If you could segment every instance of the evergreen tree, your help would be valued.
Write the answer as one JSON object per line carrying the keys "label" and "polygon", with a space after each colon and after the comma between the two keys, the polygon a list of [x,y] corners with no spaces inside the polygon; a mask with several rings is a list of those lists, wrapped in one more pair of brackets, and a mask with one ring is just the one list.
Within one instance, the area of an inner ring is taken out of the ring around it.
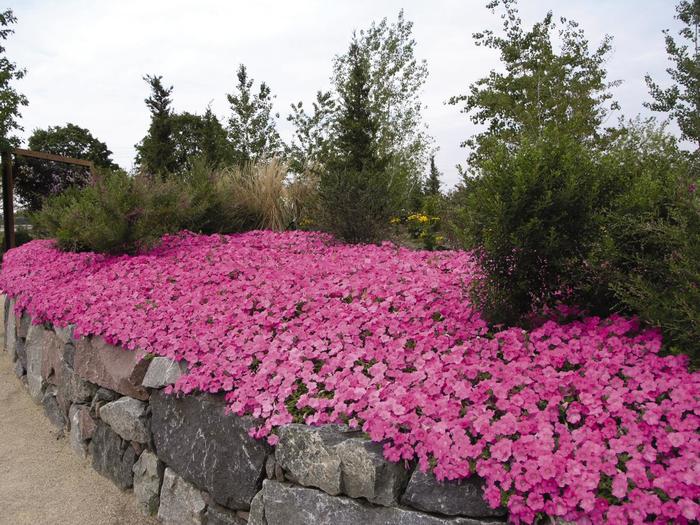
{"label": "evergreen tree", "polygon": [[671,36],[668,30],[664,31],[665,37],[666,51],[673,66],[666,69],[672,80],[672,85],[665,89],[661,88],[648,74],[645,78],[651,94],[654,101],[645,105],[655,111],[666,112],[677,121],[682,134],[682,138],[694,142],[700,149],[700,42],[699,38],[700,22],[700,0],[682,0],[676,7],[676,18],[685,25],[679,32],[682,41],[678,42]]}
{"label": "evergreen tree", "polygon": [[175,147],[172,135],[172,122],[171,97],[173,86],[165,87],[162,82],[162,76],[148,75],[143,78],[150,85],[151,93],[145,102],[151,113],[151,123],[146,137],[136,146],[137,154],[136,163],[152,175],[164,176],[177,170],[177,162],[175,156]]}
{"label": "evergreen tree", "polygon": [[208,166],[214,168],[227,164],[230,160],[230,148],[227,141],[226,131],[209,106],[203,116],[187,112],[172,115],[172,141],[174,146],[175,164],[175,171],[179,173],[189,170],[196,158],[202,161]]}
{"label": "evergreen tree", "polygon": [[253,92],[254,79],[248,77],[247,68],[241,63],[237,73],[238,84],[234,93],[227,95],[227,99],[231,106],[232,113],[228,123],[228,134],[233,152],[234,161],[240,164],[251,161],[270,158],[280,155],[282,151],[282,142],[276,128],[276,119],[280,116],[271,112],[274,98],[268,85],[264,82],[260,83],[258,93]]}
{"label": "evergreen tree", "polygon": [[[90,170],[85,167],[36,159],[18,157],[16,161],[16,190],[23,203],[31,210],[38,210],[41,206],[43,199],[48,196],[58,194],[73,186],[82,187],[91,180]],[[105,143],[94,137],[88,129],[69,123],[66,125],[34,130],[28,141],[28,149],[92,161],[96,167],[114,170],[120,167],[110,159],[112,154]]]}
{"label": "evergreen tree", "polygon": [[[410,198],[412,191],[420,191],[422,178],[432,147],[432,141],[422,117],[423,104],[421,98],[421,92],[428,75],[427,62],[416,57],[416,42],[412,34],[413,24],[404,18],[404,12],[400,11],[395,22],[390,22],[386,18],[355,35],[353,40],[368,63],[368,99],[369,109],[377,126],[376,134],[378,147],[382,156],[390,159],[395,185],[402,183],[405,200]],[[337,92],[347,82],[353,67],[353,57],[348,53],[335,58],[333,80]]]}
{"label": "evergreen tree", "polygon": [[[13,131],[20,131],[24,128],[19,125],[20,107],[28,104],[27,98],[18,92],[12,85],[13,81],[21,80],[27,72],[8,59],[5,54],[5,47],[0,44],[0,149],[5,150],[19,145],[19,139],[11,135]],[[6,40],[15,31],[9,27],[17,22],[12,10],[8,9],[0,13],[0,41]]]}
{"label": "evergreen tree", "polygon": [[393,209],[391,181],[387,167],[389,159],[381,155],[378,139],[379,124],[371,110],[370,98],[369,63],[354,37],[348,53],[349,69],[347,79],[339,88],[339,112],[334,124],[334,132],[331,157],[320,179],[320,194],[325,213],[326,225],[339,236],[348,242],[364,242],[377,240],[386,224]]}
{"label": "evergreen tree", "polygon": [[435,158],[433,154],[430,158],[430,169],[428,177],[425,184],[424,192],[426,195],[430,195],[435,196],[440,194],[440,189],[441,183],[440,179],[441,175],[437,168],[435,162]]}

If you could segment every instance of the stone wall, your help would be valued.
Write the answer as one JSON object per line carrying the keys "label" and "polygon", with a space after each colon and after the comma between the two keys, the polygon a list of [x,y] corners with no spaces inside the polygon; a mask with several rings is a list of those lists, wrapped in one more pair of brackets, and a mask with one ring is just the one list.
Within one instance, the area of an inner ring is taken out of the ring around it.
{"label": "stone wall", "polygon": [[431,475],[384,460],[381,445],[370,441],[364,434],[336,424],[320,427],[292,424],[279,429],[279,442],[274,448],[247,435],[257,420],[226,413],[223,396],[201,394],[179,397],[164,394],[162,388],[175,382],[186,368],[180,363],[111,346],[98,337],[74,339],[71,329],[32,324],[28,315],[16,316],[13,300],[5,300],[5,351],[9,353],[16,373],[35,402],[41,404],[48,419],[69,437],[71,447],[79,457],[90,458],[94,468],[124,490],[132,490],[145,514],[156,514],[165,524],[252,525],[362,524],[373,525],[472,525],[502,522],[507,518],[504,509],[493,510],[483,501],[481,481],[475,478],[442,484]]}

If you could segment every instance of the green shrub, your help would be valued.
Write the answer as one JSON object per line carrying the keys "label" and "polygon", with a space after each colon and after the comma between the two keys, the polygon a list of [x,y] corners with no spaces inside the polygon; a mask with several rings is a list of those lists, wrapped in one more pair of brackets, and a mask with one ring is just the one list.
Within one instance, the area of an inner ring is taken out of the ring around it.
{"label": "green shrub", "polygon": [[556,135],[556,129],[548,129],[537,140],[524,139],[516,151],[511,151],[504,145],[487,161],[483,163],[480,178],[470,180],[464,196],[465,207],[462,218],[464,228],[462,236],[468,247],[478,248],[486,276],[475,291],[475,296],[488,319],[494,323],[518,323],[534,309],[551,303],[570,290],[577,281],[581,264],[597,233],[596,210],[600,208],[604,196],[594,157],[590,149],[573,139]]}
{"label": "green shrub", "polygon": [[203,233],[230,233],[258,229],[285,229],[294,222],[294,214],[300,205],[299,200],[303,195],[297,189],[292,198],[286,179],[286,166],[276,160],[232,169],[212,170],[201,162],[195,162],[191,170],[183,174],[161,177],[150,177],[143,175],[131,177],[122,172],[102,173],[93,184],[81,189],[74,188],[47,200],[42,210],[34,216],[38,235],[55,238],[62,249],[74,251],[92,251],[110,253],[132,253],[154,244],[163,234],[186,230]]}
{"label": "green shrub", "polygon": [[687,353],[696,364],[700,356],[700,196],[697,190],[699,180],[697,160],[680,152],[674,139],[653,124],[637,122],[628,127],[625,133],[610,150],[605,160],[609,180],[615,180],[623,190],[602,215],[600,234],[587,262],[587,274],[582,283],[591,306],[600,306],[636,315],[650,325],[661,327],[665,342],[673,351]]}

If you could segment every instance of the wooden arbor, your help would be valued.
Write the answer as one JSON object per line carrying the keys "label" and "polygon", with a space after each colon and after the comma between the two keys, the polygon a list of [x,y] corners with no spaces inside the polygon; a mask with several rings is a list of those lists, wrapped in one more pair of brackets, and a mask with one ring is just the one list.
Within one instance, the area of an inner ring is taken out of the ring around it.
{"label": "wooden arbor", "polygon": [[13,164],[12,159],[12,155],[76,165],[88,167],[93,175],[94,173],[94,165],[92,161],[18,148],[14,148],[1,153],[2,169],[3,212],[4,226],[4,247],[5,251],[15,246],[14,201],[13,203],[14,189]]}

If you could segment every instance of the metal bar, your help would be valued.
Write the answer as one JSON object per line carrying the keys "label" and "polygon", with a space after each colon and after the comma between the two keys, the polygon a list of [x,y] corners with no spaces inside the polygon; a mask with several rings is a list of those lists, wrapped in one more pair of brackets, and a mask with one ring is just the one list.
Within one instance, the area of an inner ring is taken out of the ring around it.
{"label": "metal bar", "polygon": [[88,167],[92,170],[94,167],[92,161],[57,155],[49,153],[23,149],[19,148],[14,148],[13,153],[18,156],[28,157],[64,163],[80,165]]}
{"label": "metal bar", "polygon": [[4,247],[6,251],[14,247],[15,243],[14,212],[13,205],[13,183],[12,160],[11,152],[7,151],[1,154],[2,166],[3,202],[4,236]]}

